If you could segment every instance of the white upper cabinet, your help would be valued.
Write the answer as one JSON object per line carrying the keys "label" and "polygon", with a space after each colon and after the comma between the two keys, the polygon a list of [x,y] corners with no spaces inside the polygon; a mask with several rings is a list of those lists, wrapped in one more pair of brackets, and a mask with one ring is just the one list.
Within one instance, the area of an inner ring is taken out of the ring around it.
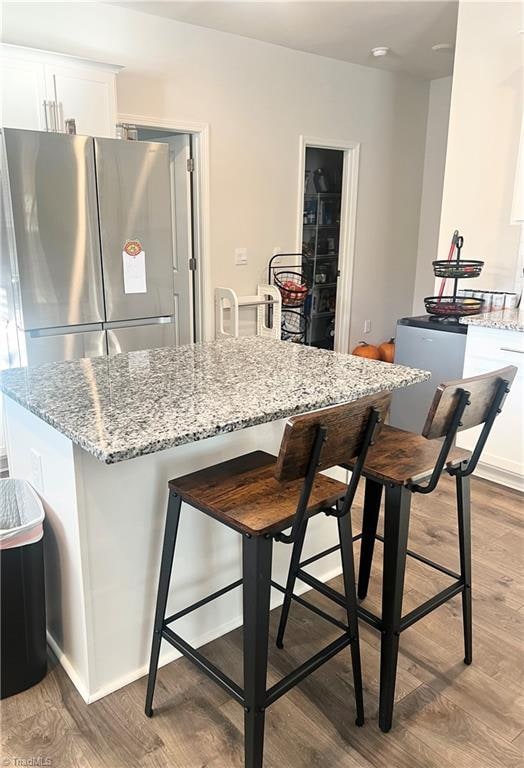
{"label": "white upper cabinet", "polygon": [[2,125],[7,127],[64,132],[66,119],[74,118],[76,123],[76,133],[104,137],[114,137],[117,119],[115,78],[121,67],[10,45],[2,45]]}
{"label": "white upper cabinet", "polygon": [[46,97],[45,71],[42,65],[35,61],[6,56],[3,50],[2,63],[2,124],[8,127],[27,129],[46,130],[44,104]]}
{"label": "white upper cabinet", "polygon": [[115,74],[103,70],[86,67],[55,66],[51,67],[46,66],[46,89],[48,93],[54,94],[56,84],[56,101],[58,105],[58,119],[61,126],[65,125],[65,119],[75,118],[77,133],[87,135],[103,137],[115,137],[116,111]]}

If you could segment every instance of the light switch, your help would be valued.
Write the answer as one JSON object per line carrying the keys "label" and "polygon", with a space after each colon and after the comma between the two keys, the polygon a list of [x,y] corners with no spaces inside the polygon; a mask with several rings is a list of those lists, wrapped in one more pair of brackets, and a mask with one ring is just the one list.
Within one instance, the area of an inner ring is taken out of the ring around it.
{"label": "light switch", "polygon": [[247,248],[235,248],[235,264],[238,266],[247,264]]}

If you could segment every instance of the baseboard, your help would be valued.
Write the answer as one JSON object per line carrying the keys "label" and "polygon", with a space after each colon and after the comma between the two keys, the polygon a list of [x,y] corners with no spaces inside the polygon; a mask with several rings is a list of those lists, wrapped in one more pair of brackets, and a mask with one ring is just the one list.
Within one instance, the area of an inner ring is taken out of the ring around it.
{"label": "baseboard", "polygon": [[[78,679],[64,654],[62,656],[66,663],[64,663],[55,649],[54,641],[50,644],[69,677],[86,702],[90,704],[139,679],[148,673],[148,663],[98,689],[91,694],[84,693],[77,683]],[[242,616],[237,616],[201,636],[193,643],[197,649],[237,628],[242,625]],[[159,668],[181,657],[180,653],[170,646],[160,655]],[[318,577],[321,581],[326,582],[341,574],[341,567],[337,566]],[[271,601],[271,609],[278,607],[283,601],[283,594],[274,590]],[[304,594],[312,589],[307,585],[300,583],[296,589],[296,594]]]}
{"label": "baseboard", "polygon": [[474,474],[476,476],[518,491],[524,492],[524,477],[520,474],[507,470],[479,461]]}
{"label": "baseboard", "polygon": [[84,685],[67,656],[58,645],[48,630],[46,634],[48,644],[59,662],[77,690],[86,703],[90,703],[90,698],[88,689]]}

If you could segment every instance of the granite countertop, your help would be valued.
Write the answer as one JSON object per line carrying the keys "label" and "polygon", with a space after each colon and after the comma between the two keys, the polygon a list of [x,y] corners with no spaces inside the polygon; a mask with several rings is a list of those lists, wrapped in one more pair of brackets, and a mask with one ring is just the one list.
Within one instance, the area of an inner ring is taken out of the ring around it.
{"label": "granite countertop", "polygon": [[496,329],[524,332],[524,307],[519,308],[499,310],[476,315],[461,317],[460,322],[464,324]]}
{"label": "granite countertop", "polygon": [[113,463],[326,406],[352,401],[371,393],[403,387],[427,380],[431,374],[420,370],[258,337],[244,337],[180,347],[173,347],[7,370],[0,374],[0,390],[104,463]]}

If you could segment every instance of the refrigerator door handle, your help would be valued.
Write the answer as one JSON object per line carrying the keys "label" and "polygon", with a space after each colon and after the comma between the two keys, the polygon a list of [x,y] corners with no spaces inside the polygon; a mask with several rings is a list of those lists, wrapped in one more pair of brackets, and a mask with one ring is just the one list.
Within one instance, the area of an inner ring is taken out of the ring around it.
{"label": "refrigerator door handle", "polygon": [[169,346],[178,346],[178,341],[174,319],[171,315],[154,318],[149,318],[144,321],[138,320],[123,322],[106,323],[104,327],[106,331],[108,354],[111,355],[123,352],[144,351]]}
{"label": "refrigerator door handle", "polygon": [[174,322],[174,316],[159,316],[161,317],[147,318],[141,318],[132,320],[107,322],[103,323],[104,330],[109,330],[123,328],[148,326],[149,325],[169,324]]}
{"label": "refrigerator door handle", "polygon": [[94,323],[90,324],[71,326],[51,327],[47,328],[33,329],[26,332],[30,338],[39,338],[63,335],[70,335],[83,333],[87,333],[95,331],[102,331],[103,329],[102,323]]}
{"label": "refrigerator door handle", "polygon": [[24,337],[25,356],[24,365],[36,365],[58,361],[103,356],[107,355],[106,335],[99,324],[98,326],[86,326],[73,328],[51,329],[52,333],[42,333],[41,331],[25,332]]}

